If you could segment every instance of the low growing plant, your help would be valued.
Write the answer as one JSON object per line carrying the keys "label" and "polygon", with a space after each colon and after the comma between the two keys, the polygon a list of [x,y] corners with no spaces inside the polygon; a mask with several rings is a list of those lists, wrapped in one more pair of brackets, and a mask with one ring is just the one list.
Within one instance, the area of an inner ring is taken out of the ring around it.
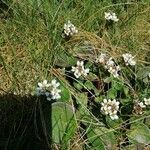
{"label": "low growing plant", "polygon": [[[74,45],[76,51],[69,52],[66,56],[69,61],[65,68],[63,68],[57,64],[57,69],[53,68],[52,73],[58,81],[58,84],[54,78],[50,84],[46,79],[42,82],[47,84],[44,86],[40,83],[38,83],[40,90],[46,95],[47,99],[53,102],[52,107],[52,132],[53,130],[52,138],[52,142],[63,149],[68,149],[77,142],[72,140],[78,133],[78,141],[82,142],[82,148],[102,150],[105,149],[130,149],[130,146],[138,148],[140,147],[144,148],[150,144],[149,115],[150,110],[149,85],[149,78],[148,74],[142,78],[139,74],[139,70],[143,66],[136,61],[136,57],[129,53],[122,54],[116,58],[107,53],[107,50],[92,46],[89,53],[88,47],[85,45],[83,51],[83,46],[77,45]],[[69,39],[63,36],[66,40],[71,40],[71,38],[75,38],[77,35],[70,34],[71,30],[70,28],[66,35]],[[51,87],[53,81],[55,81],[55,85],[49,92],[48,88]],[[59,94],[57,89],[60,85]],[[80,34],[77,31],[76,34]],[[82,39],[80,42],[84,42]],[[59,99],[55,95],[58,95]]]}

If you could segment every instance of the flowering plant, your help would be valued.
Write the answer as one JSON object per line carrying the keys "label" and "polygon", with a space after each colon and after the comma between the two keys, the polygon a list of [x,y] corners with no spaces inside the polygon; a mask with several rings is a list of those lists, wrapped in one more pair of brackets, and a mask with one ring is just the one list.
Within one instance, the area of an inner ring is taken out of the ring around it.
{"label": "flowering plant", "polygon": [[[69,130],[73,129],[69,126],[73,127],[74,134],[77,130],[77,125],[82,124],[87,128],[86,133],[87,140],[94,145],[96,144],[90,139],[92,133],[93,137],[97,136],[96,132],[100,133],[100,138],[94,138],[94,141],[103,143],[104,147],[107,147],[106,143],[109,141],[110,146],[113,146],[113,142],[117,137],[117,133],[124,132],[123,126],[128,131],[128,121],[131,125],[133,121],[141,117],[146,117],[148,111],[150,107],[150,99],[148,95],[148,89],[147,91],[148,82],[143,82],[136,71],[140,65],[137,60],[136,56],[129,53],[123,53],[116,56],[112,54],[107,52],[107,50],[96,47],[89,42],[85,41],[80,45],[79,43],[71,48],[75,51],[72,51],[70,58],[70,52],[67,56],[65,55],[64,59],[68,64],[64,68],[61,63],[60,68],[55,70],[54,74],[61,82],[61,84],[54,79],[50,83],[45,79],[42,83],[38,83],[37,92],[38,95],[45,95],[48,101],[55,100],[54,106],[59,108],[60,104],[74,119],[70,126],[70,122],[66,117],[63,121],[65,122],[65,127],[59,134],[56,129],[60,127],[61,122],[53,121],[57,124],[52,128],[56,132],[53,136],[54,141],[59,143],[58,136],[63,140],[63,134],[68,126],[72,129]],[[64,26],[64,32],[65,36],[71,37],[78,33],[78,31],[74,25],[69,21]],[[128,142],[133,143],[132,139],[140,143],[139,139],[136,139],[136,134],[128,132],[126,132],[125,139],[129,139]],[[116,13],[105,13],[106,20],[110,20],[116,22],[119,20],[115,14]],[[142,84],[144,90],[140,93],[138,84]],[[136,126],[134,130],[139,130],[139,136],[142,136],[143,132]],[[144,124],[142,121],[142,127],[146,125],[145,130],[148,132],[150,132],[147,128],[148,124]],[[63,114],[62,110],[57,112],[57,117],[62,114],[65,115],[66,113]],[[104,140],[100,140],[103,136],[101,131],[106,132],[105,135]],[[77,124],[75,124],[76,118],[73,116],[77,114]],[[145,140],[144,144],[148,144],[149,140]],[[113,149],[117,149],[117,143]],[[115,133],[111,130],[116,128]],[[101,123],[101,127],[97,127],[97,123],[99,126]],[[149,81],[149,72],[147,75]],[[71,138],[72,134],[71,135],[67,138]],[[89,49],[89,44],[90,46],[90,52]],[[136,84],[134,83],[136,80]],[[133,124],[131,127],[135,125]]]}

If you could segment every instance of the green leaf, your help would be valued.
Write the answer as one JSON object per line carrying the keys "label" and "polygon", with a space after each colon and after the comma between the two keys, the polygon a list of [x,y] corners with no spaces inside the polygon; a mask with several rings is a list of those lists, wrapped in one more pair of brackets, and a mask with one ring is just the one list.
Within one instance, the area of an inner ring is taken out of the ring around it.
{"label": "green leaf", "polygon": [[96,134],[94,130],[90,129],[90,131],[88,131],[87,135],[89,143],[92,144],[91,149],[100,150],[105,150],[104,144],[100,138],[96,136]]}
{"label": "green leaf", "polygon": [[69,102],[71,99],[71,95],[69,89],[65,88],[67,87],[61,86],[61,100],[64,102]]}
{"label": "green leaf", "polygon": [[90,90],[94,90],[95,94],[95,96],[98,96],[100,92],[93,84],[91,81],[88,80],[84,83],[85,89]]}
{"label": "green leaf", "polygon": [[121,103],[125,105],[125,104],[133,102],[130,100],[132,99],[126,98],[122,98],[121,101]]}
{"label": "green leaf", "polygon": [[113,149],[116,149],[116,145],[117,145],[116,141],[117,141],[115,136],[112,130],[111,132],[111,129],[108,129],[104,127],[96,127],[93,126],[89,127],[89,128],[87,132],[88,141],[92,144],[92,149],[97,150]]}
{"label": "green leaf", "polygon": [[128,131],[127,135],[131,143],[136,144],[141,143],[139,144],[143,144],[145,145],[150,144],[150,130],[145,124],[141,123],[137,122],[139,123],[135,123],[131,125],[131,127],[130,131]]}
{"label": "green leaf", "polygon": [[76,95],[77,102],[80,106],[81,107],[87,107],[88,97],[87,98],[87,93],[78,93],[77,97]]}
{"label": "green leaf", "polygon": [[[145,119],[145,123],[150,129],[150,117],[146,118]],[[150,115],[150,110],[149,113]]]}
{"label": "green leaf", "polygon": [[105,100],[105,96],[97,96],[99,97],[95,97],[95,102],[102,102],[103,100],[104,98]]}
{"label": "green leaf", "polygon": [[148,77],[150,72],[150,67],[143,67],[142,65],[142,67],[138,69],[137,74],[137,78],[141,80],[143,80],[144,83],[148,83],[149,81]]}
{"label": "green leaf", "polygon": [[110,77],[108,77],[104,79],[105,84],[106,83],[110,83],[112,80],[112,78]]}
{"label": "green leaf", "polygon": [[85,82],[84,85],[86,88],[90,90],[95,88],[95,87],[92,82],[88,80],[88,81]]}
{"label": "green leaf", "polygon": [[64,52],[62,52],[60,56],[59,54],[59,57],[56,58],[54,63],[56,63],[54,64],[60,67],[64,67],[62,68],[67,67],[74,66],[76,64],[77,60],[75,57],[70,56]]}
{"label": "green leaf", "polygon": [[108,126],[112,128],[116,128],[120,126],[123,121],[121,118],[120,118],[116,120],[112,120],[109,116],[106,116],[106,122]]}
{"label": "green leaf", "polygon": [[117,93],[116,89],[112,88],[108,90],[107,93],[107,97],[111,99],[115,99],[117,97]]}
{"label": "green leaf", "polygon": [[68,141],[71,139],[74,134],[76,130],[77,127],[76,122],[74,117],[74,113],[73,113],[74,111],[72,106],[62,102],[57,102],[52,104],[52,138],[53,142],[58,143],[60,144],[63,140]]}
{"label": "green leaf", "polygon": [[133,144],[131,145],[129,145],[122,149],[125,150],[137,150],[137,146]]}
{"label": "green leaf", "polygon": [[87,108],[87,104],[88,100],[87,93],[81,93],[77,95],[76,98],[77,102],[79,105],[79,110],[78,108],[79,112],[79,116],[80,118],[86,115],[90,116],[89,110]]}
{"label": "green leaf", "polygon": [[85,66],[85,68],[90,68],[93,64],[94,63],[88,62],[87,62]]}
{"label": "green leaf", "polygon": [[91,81],[93,81],[97,79],[98,79],[97,75],[96,75],[91,72],[88,74],[88,79]]}
{"label": "green leaf", "polygon": [[82,91],[83,85],[79,84],[81,83],[73,82],[74,87],[78,90],[80,91],[81,89]]}
{"label": "green leaf", "polygon": [[129,90],[130,89],[126,86],[124,86],[123,89],[125,95],[128,96]]}
{"label": "green leaf", "polygon": [[119,91],[122,90],[123,86],[123,84],[117,81],[115,81],[112,83],[112,87]]}

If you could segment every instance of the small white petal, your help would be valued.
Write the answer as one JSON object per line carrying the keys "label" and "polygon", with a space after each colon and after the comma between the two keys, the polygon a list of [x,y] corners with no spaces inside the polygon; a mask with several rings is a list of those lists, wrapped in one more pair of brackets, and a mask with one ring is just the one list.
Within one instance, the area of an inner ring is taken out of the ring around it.
{"label": "small white petal", "polygon": [[105,106],[102,108],[106,111],[109,109],[107,108],[109,107]]}
{"label": "small white petal", "polygon": [[80,66],[80,61],[77,61],[77,65]]}
{"label": "small white petal", "polygon": [[81,73],[79,72],[75,72],[74,74],[76,78],[79,78],[81,75]]}
{"label": "small white petal", "polygon": [[46,100],[51,101],[51,98],[49,97],[46,98],[48,99]]}
{"label": "small white petal", "polygon": [[59,87],[60,85],[59,81],[57,84],[56,82],[56,87]]}
{"label": "small white petal", "polygon": [[111,100],[109,98],[108,102],[111,103]]}
{"label": "small white petal", "polygon": [[102,112],[104,109],[102,106],[101,108]]}
{"label": "small white petal", "polygon": [[89,73],[89,68],[85,69],[85,72],[86,74]]}
{"label": "small white petal", "polygon": [[110,113],[107,111],[105,111],[105,114],[108,115]]}
{"label": "small white petal", "polygon": [[43,87],[42,83],[38,83],[39,88],[40,87]]}
{"label": "small white petal", "polygon": [[47,88],[51,86],[51,84],[47,84],[45,85]]}
{"label": "small white petal", "polygon": [[107,103],[107,99],[104,99],[103,102],[106,103]]}
{"label": "small white petal", "polygon": [[113,108],[110,106],[109,105],[108,110],[111,110]]}
{"label": "small white petal", "polygon": [[54,78],[51,82],[52,85],[55,85],[56,84],[56,80]]}
{"label": "small white petal", "polygon": [[71,72],[72,70],[74,72],[76,69],[76,67],[72,66]]}
{"label": "small white petal", "polygon": [[115,110],[114,109],[113,114],[117,114],[117,110]]}
{"label": "small white petal", "polygon": [[44,80],[43,83],[45,86],[47,84],[47,80]]}
{"label": "small white petal", "polygon": [[119,105],[121,103],[117,102],[116,101],[116,105]]}

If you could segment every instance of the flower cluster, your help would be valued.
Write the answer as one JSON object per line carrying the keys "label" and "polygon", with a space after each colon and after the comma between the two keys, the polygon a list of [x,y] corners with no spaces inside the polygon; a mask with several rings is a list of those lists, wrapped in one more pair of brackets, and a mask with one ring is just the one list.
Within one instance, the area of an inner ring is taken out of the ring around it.
{"label": "flower cluster", "polygon": [[134,107],[133,109],[136,114],[143,114],[143,109],[147,107],[145,106],[149,106],[150,104],[150,98],[144,98],[144,103],[137,100],[136,102],[135,100]]}
{"label": "flower cluster", "polygon": [[141,108],[145,108],[146,107],[143,102],[138,102],[138,104]]}
{"label": "flower cluster", "polygon": [[64,34],[67,36],[71,36],[78,33],[78,31],[74,25],[69,21],[68,22],[64,24]]}
{"label": "flower cluster", "polygon": [[111,57],[106,63],[105,68],[108,69],[108,73],[109,72],[116,78],[120,75],[117,73],[121,70],[119,64],[118,67],[112,59]]}
{"label": "flower cluster", "polygon": [[109,59],[106,54],[103,53],[102,52],[96,60],[96,62],[98,62],[104,65],[105,67],[108,71],[110,73],[116,78],[120,75],[119,74],[118,72],[121,70],[119,65],[117,66],[111,57]]}
{"label": "flower cluster", "polygon": [[119,20],[116,15],[115,13],[111,12],[105,12],[105,18],[106,20],[110,20],[116,22],[120,21]]}
{"label": "flower cluster", "polygon": [[143,114],[143,108],[147,107],[143,104],[143,102],[136,101],[134,104],[134,105],[133,109],[136,114],[141,114],[139,115]]}
{"label": "flower cluster", "polygon": [[144,98],[144,101],[145,105],[148,105],[146,106],[150,105],[150,98]]}
{"label": "flower cluster", "polygon": [[105,64],[107,59],[107,55],[103,53],[101,53],[96,60],[97,63],[100,63]]}
{"label": "flower cluster", "polygon": [[128,66],[129,65],[134,66],[136,63],[136,61],[135,61],[133,56],[131,54],[127,53],[123,54],[122,56],[126,65]]}
{"label": "flower cluster", "polygon": [[104,99],[102,103],[100,104],[102,105],[101,110],[107,115],[109,115],[112,120],[118,119],[117,112],[119,109],[119,105],[120,103],[114,99],[115,100],[110,101],[112,100],[108,99],[110,100]]}
{"label": "flower cluster", "polygon": [[45,95],[47,98],[47,100],[56,99],[60,99],[61,98],[60,94],[61,90],[59,89],[58,88],[60,84],[61,83],[57,82],[54,78],[49,84],[47,80],[45,80],[41,83],[38,83],[37,91],[37,95]]}
{"label": "flower cluster", "polygon": [[70,71],[74,72],[75,77],[78,78],[82,75],[87,76],[87,75],[89,72],[89,68],[85,69],[84,66],[84,62],[82,61],[77,61],[77,66],[76,67],[72,66],[72,70]]}

